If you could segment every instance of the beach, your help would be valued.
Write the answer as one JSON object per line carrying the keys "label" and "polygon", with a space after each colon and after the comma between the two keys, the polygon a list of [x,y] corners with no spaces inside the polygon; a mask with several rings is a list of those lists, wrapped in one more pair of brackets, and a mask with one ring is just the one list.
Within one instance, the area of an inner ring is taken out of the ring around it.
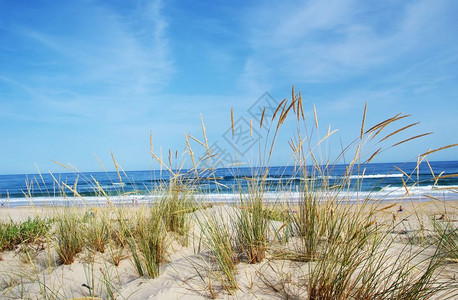
{"label": "beach", "polygon": [[[70,265],[62,264],[56,251],[56,242],[52,235],[26,247],[22,244],[13,250],[2,252],[0,261],[1,299],[40,299],[46,297],[61,299],[176,299],[180,298],[189,299],[284,299],[288,297],[305,297],[310,291],[304,283],[315,261],[304,261],[279,254],[289,248],[295,249],[293,238],[287,243],[280,243],[280,236],[285,235],[283,221],[268,220],[266,257],[261,263],[252,264],[242,259],[237,263],[234,272],[237,287],[228,291],[219,280],[216,264],[209,249],[205,249],[202,239],[206,239],[201,223],[209,220],[215,220],[229,229],[232,238],[235,238],[235,229],[233,224],[242,209],[237,205],[216,204],[199,209],[187,214],[190,220],[189,240],[185,246],[174,232],[168,232],[167,237],[167,249],[164,259],[159,268],[159,274],[155,279],[139,275],[132,260],[132,254],[127,247],[123,249],[113,244],[108,243],[103,253],[86,248],[77,253],[74,261]],[[407,255],[406,246],[410,245],[409,251],[418,251],[417,255],[409,261],[421,273],[423,268],[427,268],[428,257],[433,256],[436,249],[433,243],[427,247],[411,242],[417,238],[433,239],[432,221],[457,223],[458,219],[458,200],[453,201],[385,202],[377,204],[376,208],[355,204],[347,204],[355,213],[361,209],[375,211],[374,220],[379,224],[392,224],[389,235],[393,240],[387,249],[385,265],[394,264],[400,252]],[[63,214],[75,214],[97,217],[99,213],[116,220],[115,209],[122,210],[124,216],[138,215],[145,207],[141,204],[114,208],[106,207],[78,207],[74,208],[54,207],[20,207],[0,209],[0,221],[23,222],[29,218],[57,218]],[[456,286],[432,295],[431,299],[442,299],[446,296],[457,295],[458,262],[454,259],[435,270],[434,282],[445,282]],[[291,214],[297,214],[300,207],[292,205],[289,209]],[[114,263],[113,256],[119,258],[118,262]]]}

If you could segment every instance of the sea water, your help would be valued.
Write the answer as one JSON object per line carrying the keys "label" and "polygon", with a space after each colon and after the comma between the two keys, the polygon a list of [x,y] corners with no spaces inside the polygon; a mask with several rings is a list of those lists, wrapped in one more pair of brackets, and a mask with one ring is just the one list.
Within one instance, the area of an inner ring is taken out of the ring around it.
{"label": "sea water", "polygon": [[[418,164],[413,162],[401,163],[376,163],[354,166],[350,169],[348,165],[342,164],[327,166],[300,168],[292,166],[275,166],[267,168],[249,168],[245,167],[229,168],[221,168],[213,170],[187,170],[175,171],[179,178],[180,188],[188,189],[202,201],[235,201],[240,198],[240,194],[248,193],[252,187],[262,183],[266,201],[297,201],[305,187],[316,192],[335,190],[339,197],[347,197],[356,201],[369,198],[377,200],[411,200],[422,201],[430,199],[453,200],[458,199],[458,174],[458,161],[442,161]],[[28,174],[0,175],[0,197],[1,205],[10,207],[26,205],[65,205],[104,204],[108,201],[118,204],[153,201],[162,195],[160,191],[170,186],[172,178],[178,178],[167,171],[161,170],[148,171],[104,172],[86,172],[43,174]]]}

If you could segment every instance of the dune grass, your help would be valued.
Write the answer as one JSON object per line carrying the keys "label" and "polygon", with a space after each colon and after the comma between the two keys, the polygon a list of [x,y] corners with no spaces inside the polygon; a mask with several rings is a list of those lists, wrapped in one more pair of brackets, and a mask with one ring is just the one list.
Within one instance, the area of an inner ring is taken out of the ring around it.
{"label": "dune grass", "polygon": [[449,260],[453,262],[458,262],[458,230],[457,225],[453,222],[449,220],[433,220],[433,227],[437,237],[437,243],[441,251],[445,256]]}
{"label": "dune grass", "polygon": [[197,219],[198,226],[200,227],[204,240],[204,248],[212,252],[212,259],[216,261],[217,269],[215,272],[209,265],[208,273],[213,280],[219,282],[224,290],[225,290],[231,294],[238,288],[236,277],[237,273],[236,265],[238,262],[238,255],[236,243],[233,239],[233,229],[231,225],[229,225],[231,222],[223,208],[212,214],[205,214],[200,218]]}
{"label": "dune grass", "polygon": [[167,193],[162,198],[159,204],[163,208],[162,217],[167,231],[175,233],[179,236],[180,241],[185,247],[188,243],[188,238],[190,227],[189,213],[195,210],[197,206],[194,201],[191,193],[185,190],[182,190],[182,185],[175,183],[170,186]]}
{"label": "dune grass", "polygon": [[16,223],[11,221],[6,223],[0,222],[0,251],[9,250],[13,250],[19,245],[32,243],[45,238],[49,231],[51,226],[51,221],[37,217],[32,218],[28,218],[25,222]]}
{"label": "dune grass", "polygon": [[164,260],[166,253],[166,230],[165,225],[162,219],[164,213],[160,206],[154,206],[144,211],[142,210],[139,214],[135,227],[131,235],[131,239],[130,241],[133,252],[134,261],[140,276],[147,275],[151,278],[156,278],[159,274],[159,269],[160,265]]}
{"label": "dune grass", "polygon": [[60,259],[62,263],[68,265],[73,263],[77,254],[83,250],[84,244],[84,237],[83,218],[79,212],[75,210],[71,211],[63,211],[56,217],[55,224],[55,247]]}
{"label": "dune grass", "polygon": [[101,253],[105,253],[105,248],[109,241],[110,235],[110,231],[111,227],[108,220],[104,214],[104,211],[100,211],[100,209],[93,209],[86,217],[85,223],[83,225],[84,235],[84,239],[86,246],[94,251],[97,251]]}
{"label": "dune grass", "polygon": [[264,203],[262,199],[262,194],[251,191],[246,198],[241,200],[241,206],[242,208],[237,215],[236,220],[236,232],[239,251],[245,254],[248,263],[255,264],[263,261],[266,255],[267,245],[268,221],[264,207]]}

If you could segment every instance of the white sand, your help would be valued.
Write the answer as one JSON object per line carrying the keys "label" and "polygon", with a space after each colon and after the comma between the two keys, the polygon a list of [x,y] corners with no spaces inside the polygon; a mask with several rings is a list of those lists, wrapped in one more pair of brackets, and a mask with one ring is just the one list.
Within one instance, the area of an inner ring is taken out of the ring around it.
{"label": "white sand", "polygon": [[[52,245],[47,245],[44,250],[29,250],[32,264],[25,254],[14,251],[3,252],[0,264],[0,299],[42,299],[44,294],[61,299],[67,299],[91,296],[91,289],[97,297],[107,298],[106,289],[111,289],[117,299],[206,299],[212,296],[209,290],[209,283],[216,299],[283,299],[287,296],[301,298],[305,296],[306,291],[297,283],[301,281],[309,268],[310,264],[280,260],[275,260],[269,256],[261,263],[254,265],[243,263],[237,264],[237,282],[240,288],[231,295],[221,290],[218,282],[209,282],[208,272],[205,268],[210,262],[204,259],[208,253],[204,251],[197,254],[202,237],[200,227],[194,222],[188,247],[184,247],[176,242],[171,243],[168,258],[169,262],[161,265],[160,276],[155,279],[138,276],[133,264],[129,258],[123,259],[118,267],[113,266],[110,256],[110,248],[103,254],[95,254],[84,251],[79,254],[75,262],[69,266],[60,264],[58,257]],[[421,220],[441,216],[445,207],[431,203],[414,203],[412,204],[403,204],[403,212],[397,212],[398,205],[379,213],[380,220],[389,220],[395,216],[397,220],[402,221],[398,227],[399,232],[393,233],[402,236],[411,231],[417,229]],[[229,206],[216,206],[193,213],[192,220],[202,220],[212,216],[231,230],[237,208]],[[16,222],[24,220],[31,216],[38,215],[46,217],[52,216],[55,210],[51,208],[20,207],[21,208],[0,209],[0,220],[5,221],[12,220]],[[458,277],[458,263],[451,263],[444,268],[439,280],[449,279]],[[447,217],[456,219],[458,214],[458,202],[450,202],[447,206]],[[282,222],[270,222],[271,232],[276,232],[281,228]],[[401,251],[404,244],[398,243],[390,250],[394,253]],[[423,253],[418,259],[431,254],[432,249]],[[418,216],[412,213],[415,209],[419,212]],[[268,239],[274,238],[271,233]],[[198,276],[200,271],[203,278]]]}

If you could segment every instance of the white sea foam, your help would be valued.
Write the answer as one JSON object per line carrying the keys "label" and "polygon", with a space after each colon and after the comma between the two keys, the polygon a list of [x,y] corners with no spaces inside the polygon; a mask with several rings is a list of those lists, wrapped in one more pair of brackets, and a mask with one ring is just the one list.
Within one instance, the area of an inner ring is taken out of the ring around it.
{"label": "white sea foam", "polygon": [[401,178],[405,175],[396,173],[397,174],[367,174],[353,175],[342,177],[344,176],[338,177],[340,176],[329,176],[330,179],[340,179],[344,178],[357,179],[374,179],[381,178],[379,179],[388,178]]}
{"label": "white sea foam", "polygon": [[[386,201],[393,200],[428,200],[427,196],[432,196],[439,199],[448,200],[458,200],[458,186],[416,186],[412,187],[407,190],[403,187],[396,187],[388,186],[380,191],[374,192],[362,191],[317,192],[318,199],[331,199],[337,196],[339,199],[355,201],[370,199]],[[23,198],[11,198],[3,204],[7,206],[17,206],[34,205],[38,206],[49,205],[69,206],[76,205],[105,205],[109,203],[106,197],[89,196],[87,197],[45,197]],[[195,194],[196,201],[207,202],[238,202],[242,198],[249,197],[249,194],[219,193],[211,193],[207,194]],[[154,195],[139,195],[117,196],[109,196],[109,202],[116,204],[149,203],[162,199],[163,194],[156,194]],[[300,192],[294,192],[282,191],[280,192],[268,192],[264,193],[264,200],[267,202],[285,202],[294,203],[300,200],[302,196]]]}
{"label": "white sea foam", "polygon": [[266,180],[269,181],[283,181],[304,180],[310,180],[331,179],[335,180],[338,179],[342,179],[346,178],[355,179],[373,179],[394,178],[401,178],[405,175],[396,173],[397,174],[367,174],[361,175],[339,176],[335,176],[331,175],[327,176],[314,176],[310,178],[304,177],[267,177]]}

